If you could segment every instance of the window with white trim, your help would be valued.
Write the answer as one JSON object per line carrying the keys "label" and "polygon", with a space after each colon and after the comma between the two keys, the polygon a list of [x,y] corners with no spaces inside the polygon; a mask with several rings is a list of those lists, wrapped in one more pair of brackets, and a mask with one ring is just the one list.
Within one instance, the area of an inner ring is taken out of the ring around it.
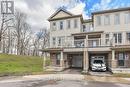
{"label": "window with white trim", "polygon": [[116,25],[120,24],[120,14],[118,13],[116,13],[114,17],[114,24]]}
{"label": "window with white trim", "polygon": [[55,31],[56,29],[56,22],[53,22],[52,25],[52,30]]}
{"label": "window with white trim", "polygon": [[125,15],[125,24],[126,24],[130,23],[130,12],[126,12]]}
{"label": "window with white trim", "polygon": [[122,43],[122,33],[114,33],[115,44],[116,43]]}
{"label": "window with white trim", "polygon": [[60,30],[63,30],[64,25],[63,27],[63,21],[60,21]]}
{"label": "window with white trim", "polygon": [[105,15],[104,18],[104,25],[110,25],[110,16],[109,15]]}
{"label": "window with white trim", "polygon": [[99,26],[101,25],[101,16],[97,16],[96,19],[96,25]]}
{"label": "window with white trim", "polygon": [[56,38],[54,36],[52,39],[53,46],[57,45],[56,44]]}
{"label": "window with white trim", "polygon": [[128,34],[126,35],[127,41],[129,41],[130,43],[130,32],[125,34]]}
{"label": "window with white trim", "polygon": [[78,20],[76,19],[74,19],[74,28],[77,28],[78,26]]}
{"label": "window with white trim", "polygon": [[69,20],[67,20],[67,28],[70,29],[71,27],[71,21]]}

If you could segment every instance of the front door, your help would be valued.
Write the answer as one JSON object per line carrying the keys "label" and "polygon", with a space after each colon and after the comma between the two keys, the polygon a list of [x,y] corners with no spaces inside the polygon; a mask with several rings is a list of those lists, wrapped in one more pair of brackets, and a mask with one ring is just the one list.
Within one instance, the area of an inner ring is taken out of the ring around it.
{"label": "front door", "polygon": [[82,62],[83,56],[81,55],[73,55],[72,62],[72,67],[78,68],[82,68]]}

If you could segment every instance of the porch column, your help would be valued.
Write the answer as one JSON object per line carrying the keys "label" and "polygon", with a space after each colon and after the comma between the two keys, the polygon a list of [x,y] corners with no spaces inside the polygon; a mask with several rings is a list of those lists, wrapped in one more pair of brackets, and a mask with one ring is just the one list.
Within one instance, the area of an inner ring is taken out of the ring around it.
{"label": "porch column", "polygon": [[115,58],[115,50],[112,50],[112,60],[111,64],[112,62],[111,66],[112,68],[116,68],[117,64],[117,62]]}
{"label": "porch column", "polygon": [[88,51],[84,51],[83,56],[83,73],[87,73],[88,72],[89,64],[89,60]]}
{"label": "porch column", "polygon": [[60,54],[61,58],[60,59],[60,67],[63,67],[63,51],[61,51]]}
{"label": "porch column", "polygon": [[46,54],[47,53],[43,52],[43,68],[47,67],[46,66]]}

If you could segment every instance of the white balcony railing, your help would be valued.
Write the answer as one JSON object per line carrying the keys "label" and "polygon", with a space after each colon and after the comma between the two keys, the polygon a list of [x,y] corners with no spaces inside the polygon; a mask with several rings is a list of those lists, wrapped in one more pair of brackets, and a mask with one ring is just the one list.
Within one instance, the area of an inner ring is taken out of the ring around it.
{"label": "white balcony railing", "polygon": [[73,47],[77,48],[88,47],[93,47],[91,48],[98,47],[105,47],[110,46],[123,45],[130,45],[130,41],[128,41],[120,43],[115,43],[115,41],[116,40],[112,39],[104,38],[106,39],[102,38],[96,38],[92,39],[87,39],[89,40],[83,39],[69,40],[65,40],[65,41],[60,43],[59,45],[57,42],[57,45],[51,47]]}

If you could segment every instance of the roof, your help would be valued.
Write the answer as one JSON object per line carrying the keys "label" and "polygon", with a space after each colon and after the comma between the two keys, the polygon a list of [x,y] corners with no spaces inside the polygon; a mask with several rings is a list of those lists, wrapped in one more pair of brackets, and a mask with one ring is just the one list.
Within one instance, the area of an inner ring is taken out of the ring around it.
{"label": "roof", "polygon": [[125,11],[130,10],[130,7],[128,7],[124,8],[112,9],[108,10],[98,11],[92,13],[93,15],[97,14],[101,14],[114,12]]}
{"label": "roof", "polygon": [[105,31],[92,31],[94,32],[89,32],[77,33],[71,34],[74,36],[78,36],[82,35],[91,34],[103,33]]}
{"label": "roof", "polygon": [[59,8],[58,10],[51,15],[48,19],[49,20],[55,16],[61,11],[62,11],[72,16],[73,14],[66,10],[62,8]]}

